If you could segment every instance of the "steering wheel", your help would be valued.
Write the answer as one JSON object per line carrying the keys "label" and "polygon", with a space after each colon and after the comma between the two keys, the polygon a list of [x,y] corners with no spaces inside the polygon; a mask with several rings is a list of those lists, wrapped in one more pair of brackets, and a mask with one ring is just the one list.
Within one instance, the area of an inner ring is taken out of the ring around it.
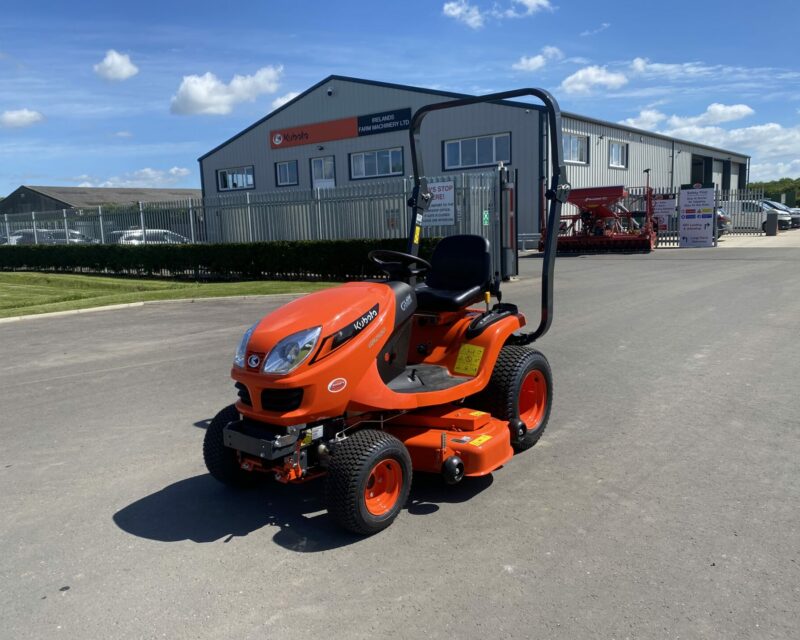
{"label": "steering wheel", "polygon": [[[419,276],[425,273],[433,267],[428,261],[411,254],[390,250],[378,249],[369,252],[368,259],[374,263],[392,279],[400,279]],[[412,267],[415,263],[417,267]]]}

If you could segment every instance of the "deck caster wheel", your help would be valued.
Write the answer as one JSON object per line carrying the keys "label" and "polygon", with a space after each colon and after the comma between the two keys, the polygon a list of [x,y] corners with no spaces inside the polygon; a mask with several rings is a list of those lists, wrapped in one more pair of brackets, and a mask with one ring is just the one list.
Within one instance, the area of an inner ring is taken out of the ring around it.
{"label": "deck caster wheel", "polygon": [[449,456],[444,462],[442,466],[442,474],[444,479],[447,484],[454,485],[460,482],[464,478],[465,470],[464,464],[461,458],[457,456]]}
{"label": "deck caster wheel", "polygon": [[361,535],[371,535],[388,527],[397,516],[407,500],[412,478],[412,465],[410,456],[405,446],[395,437],[382,431],[362,429],[336,444],[330,460],[325,488],[325,499],[329,513],[344,528]]}
{"label": "deck caster wheel", "polygon": [[203,455],[206,466],[210,474],[219,481],[228,486],[236,488],[247,488],[257,485],[260,479],[254,472],[245,471],[241,468],[237,452],[225,446],[223,432],[224,428],[231,422],[239,420],[240,416],[233,404],[221,410],[211,421],[206,431],[203,444]]}
{"label": "deck caster wheel", "polygon": [[550,415],[553,393],[552,373],[547,359],[539,351],[523,346],[508,345],[501,349],[489,383],[482,392],[466,400],[467,405],[489,412],[496,418],[509,421],[511,432],[511,444],[516,452],[527,450],[536,444],[544,432]]}

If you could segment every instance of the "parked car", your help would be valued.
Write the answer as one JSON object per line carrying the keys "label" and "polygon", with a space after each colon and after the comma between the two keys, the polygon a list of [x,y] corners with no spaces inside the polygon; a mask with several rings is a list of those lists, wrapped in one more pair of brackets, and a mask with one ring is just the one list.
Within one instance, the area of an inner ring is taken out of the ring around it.
{"label": "parked car", "polygon": [[130,230],[123,233],[118,241],[121,244],[128,244],[133,245],[146,244],[186,244],[191,243],[189,239],[172,231],[160,229],[147,229],[143,235],[142,229]]}
{"label": "parked car", "polygon": [[787,213],[792,217],[791,224],[791,228],[800,228],[800,209],[793,209],[781,203],[765,199],[761,202],[766,205],[781,212]]}
{"label": "parked car", "polygon": [[55,244],[55,240],[51,234],[51,230],[43,229],[22,229],[20,230],[12,231],[8,241],[8,245],[22,245],[45,244]]}
{"label": "parked car", "polygon": [[732,222],[732,218],[724,208],[720,207],[716,208],[717,230],[717,238],[721,237],[726,233],[731,233],[733,229]]}
{"label": "parked car", "polygon": [[791,228],[792,218],[787,212],[781,211],[767,204],[763,201],[749,200],[748,201],[730,202],[728,210],[732,213],[733,222],[735,228],[760,228],[764,230],[766,226],[767,214],[775,211],[778,215],[778,223],[779,229],[784,230]]}
{"label": "parked car", "polygon": [[69,235],[68,240],[65,238],[66,234],[64,229],[56,229],[49,232],[56,244],[81,244],[98,243],[99,241],[84,234],[76,230],[69,230]]}

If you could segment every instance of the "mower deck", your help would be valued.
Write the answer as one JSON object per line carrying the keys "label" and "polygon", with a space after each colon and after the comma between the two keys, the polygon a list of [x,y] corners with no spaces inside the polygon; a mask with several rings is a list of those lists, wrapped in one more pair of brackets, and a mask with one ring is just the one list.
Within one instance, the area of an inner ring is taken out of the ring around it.
{"label": "mower deck", "polygon": [[514,453],[510,443],[510,434],[507,421],[496,420],[488,413],[467,408],[450,406],[438,406],[399,416],[387,424],[386,430],[402,441],[409,451],[415,471],[440,473],[444,461],[453,456],[458,456],[464,462],[464,475],[475,477],[487,475],[509,461]]}

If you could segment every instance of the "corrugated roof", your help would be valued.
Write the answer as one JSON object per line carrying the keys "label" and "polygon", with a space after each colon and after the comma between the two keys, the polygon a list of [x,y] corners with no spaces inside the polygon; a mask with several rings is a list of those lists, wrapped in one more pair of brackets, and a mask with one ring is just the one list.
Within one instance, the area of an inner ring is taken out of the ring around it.
{"label": "corrugated roof", "polygon": [[[331,75],[314,85],[277,109],[273,111],[198,158],[200,162],[212,154],[245,134],[252,129],[261,124],[302,99],[317,88],[331,81],[338,80],[381,87],[404,90],[457,99],[473,97],[472,95],[379,81],[351,77],[339,75]],[[621,124],[589,117],[574,113],[562,111],[562,116],[626,130],[637,134],[644,135],[720,152],[750,159],[749,155],[703,144],[671,137],[666,135]],[[504,105],[517,107],[542,109],[542,105],[511,101],[500,101]]]}
{"label": "corrugated roof", "polygon": [[40,186],[23,185],[28,189],[60,201],[72,207],[90,207],[114,204],[127,204],[137,202],[155,202],[181,200],[203,197],[200,189],[162,188],[158,189],[144,188],[104,188],[82,187]]}

